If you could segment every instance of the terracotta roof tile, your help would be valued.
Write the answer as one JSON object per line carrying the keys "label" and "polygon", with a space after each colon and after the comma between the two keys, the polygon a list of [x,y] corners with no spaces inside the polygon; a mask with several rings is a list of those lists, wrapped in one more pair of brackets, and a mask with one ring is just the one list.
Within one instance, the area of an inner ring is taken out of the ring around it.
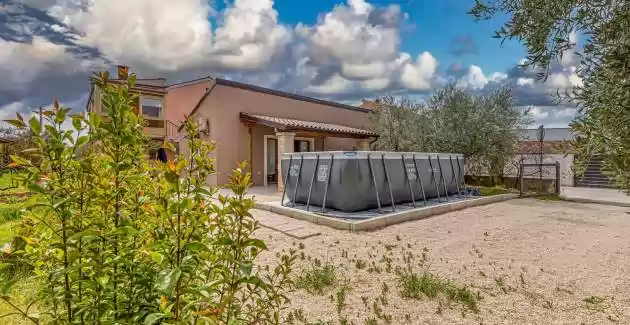
{"label": "terracotta roof tile", "polygon": [[[548,154],[559,154],[567,152],[572,152],[572,146],[570,141],[543,141],[542,149],[543,153]],[[536,141],[518,141],[518,153],[539,153],[541,148],[540,147],[540,142]]]}
{"label": "terracotta roof tile", "polygon": [[276,127],[280,129],[290,129],[319,131],[344,134],[348,134],[366,136],[377,136],[377,134],[371,131],[342,125],[318,122],[269,116],[245,113],[241,113],[241,118],[262,124]]}

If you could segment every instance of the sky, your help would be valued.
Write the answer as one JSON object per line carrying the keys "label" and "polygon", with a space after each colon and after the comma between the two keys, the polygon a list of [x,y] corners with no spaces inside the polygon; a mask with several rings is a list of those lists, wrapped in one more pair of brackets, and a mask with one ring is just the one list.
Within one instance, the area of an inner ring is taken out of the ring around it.
{"label": "sky", "polygon": [[[171,83],[207,76],[218,76],[257,85],[350,104],[384,95],[407,96],[421,100],[437,88],[450,83],[477,93],[484,93],[505,86],[512,87],[517,106],[529,109],[535,121],[531,126],[565,127],[576,114],[575,107],[556,104],[553,94],[583,84],[576,74],[577,57],[571,50],[551,66],[549,78],[545,81],[537,80],[534,73],[518,67],[526,55],[524,47],[516,41],[501,42],[491,36],[509,17],[498,16],[489,21],[475,21],[467,12],[474,5],[474,0],[321,0],[313,1],[277,0],[0,0],[0,119],[13,118],[16,112],[28,112],[57,100],[76,111],[84,110],[88,96],[90,74],[119,64],[126,65],[141,77],[164,77]],[[574,34],[573,41],[579,46],[579,38]]]}

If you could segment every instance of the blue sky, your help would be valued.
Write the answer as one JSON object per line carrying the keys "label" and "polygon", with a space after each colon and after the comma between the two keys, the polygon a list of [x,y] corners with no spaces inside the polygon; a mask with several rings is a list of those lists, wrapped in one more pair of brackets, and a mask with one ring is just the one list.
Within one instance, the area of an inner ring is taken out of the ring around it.
{"label": "blue sky", "polygon": [[[402,39],[401,50],[411,53],[418,53],[424,51],[428,51],[445,63],[449,61],[462,63],[465,67],[473,63],[479,66],[485,71],[504,71],[518,63],[521,58],[525,57],[524,47],[516,41],[505,41],[502,47],[500,40],[492,38],[494,34],[509,17],[501,15],[489,21],[475,21],[467,12],[472,8],[473,2],[469,0],[444,0],[440,1],[426,0],[377,0],[369,3],[384,5],[394,4],[399,5],[402,11],[408,14],[411,26],[401,31]],[[291,25],[299,23],[314,24],[319,14],[329,12],[341,2],[334,0],[300,1],[286,0],[279,0],[274,4],[280,15],[281,21]],[[457,57],[452,54],[452,40],[463,36],[470,37],[476,45],[477,52]]]}
{"label": "blue sky", "polygon": [[203,76],[221,76],[248,83],[351,104],[389,94],[423,99],[437,88],[451,83],[474,92],[486,92],[499,87],[512,87],[517,106],[529,107],[537,124],[565,127],[575,113],[575,108],[555,105],[552,93],[582,84],[576,73],[576,58],[573,52],[567,54],[565,59],[552,67],[549,81],[535,80],[533,72],[519,69],[516,64],[525,56],[524,46],[515,41],[502,42],[491,37],[509,17],[500,16],[488,21],[475,22],[468,13],[475,0],[327,0],[307,1],[285,0],[187,0],[167,1],[156,7],[154,0],[2,0],[0,35],[0,102],[0,118],[48,104],[54,99],[81,108],[89,90],[88,77],[94,71],[109,69],[118,64],[127,65],[141,77],[166,77],[169,82],[183,81]]}

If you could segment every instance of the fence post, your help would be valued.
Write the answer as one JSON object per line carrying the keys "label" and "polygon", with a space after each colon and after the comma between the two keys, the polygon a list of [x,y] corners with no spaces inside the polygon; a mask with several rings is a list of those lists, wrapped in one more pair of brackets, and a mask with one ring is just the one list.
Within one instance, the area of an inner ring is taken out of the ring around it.
{"label": "fence post", "polygon": [[556,173],[556,194],[559,195],[561,190],[560,183],[560,178],[561,180],[560,173],[560,162],[558,161],[556,161],[556,167],[555,165]]}
{"label": "fence post", "polygon": [[520,184],[519,195],[522,196],[523,194],[523,186],[524,184],[523,180],[524,176],[524,165],[522,162],[519,167],[520,171]]}

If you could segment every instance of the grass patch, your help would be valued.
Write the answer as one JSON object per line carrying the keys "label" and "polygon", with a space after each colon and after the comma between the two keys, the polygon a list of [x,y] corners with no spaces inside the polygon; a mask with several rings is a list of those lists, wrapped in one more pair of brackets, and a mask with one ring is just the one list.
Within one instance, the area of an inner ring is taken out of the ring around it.
{"label": "grass patch", "polygon": [[498,186],[494,186],[496,187],[481,187],[480,186],[479,191],[482,196],[491,196],[505,194],[509,193],[509,192],[506,188]]}
{"label": "grass patch", "polygon": [[563,201],[563,200],[559,195],[555,194],[547,194],[545,195],[541,195],[534,197],[538,200],[545,201]]}
{"label": "grass patch", "polygon": [[312,294],[323,294],[325,289],[334,285],[337,280],[337,275],[334,266],[328,264],[321,266],[315,266],[308,270],[302,272],[295,282],[298,289],[303,289]]}
{"label": "grass patch", "polygon": [[21,185],[22,177],[26,174],[22,172],[14,172],[12,173],[8,171],[4,171],[0,173],[0,193],[26,192],[26,189]]}
{"label": "grass patch", "polygon": [[[30,278],[24,278],[16,283],[11,290],[10,298],[10,302],[21,308],[25,308],[36,298],[40,283],[36,279]],[[20,315],[12,315],[6,317],[0,318],[0,323],[10,325],[19,325],[34,324]],[[0,298],[0,316],[16,312],[17,311]],[[37,304],[33,304],[29,310],[29,314],[37,314]]]}
{"label": "grass patch", "polygon": [[22,208],[23,210],[23,205],[19,203],[15,203],[7,204],[0,203],[0,223],[15,221],[21,219],[23,213]]}
{"label": "grass patch", "polygon": [[399,278],[399,282],[402,289],[401,294],[402,298],[415,299],[419,299],[426,297],[433,299],[443,297],[452,302],[457,302],[467,309],[478,313],[478,302],[479,298],[466,286],[459,286],[447,280],[444,280],[437,276],[427,272],[420,275],[409,271],[402,274]]}
{"label": "grass patch", "polygon": [[8,222],[2,223],[0,223],[0,250],[7,243],[11,242],[16,232],[16,228],[19,226],[20,222],[19,220],[15,221]]}

